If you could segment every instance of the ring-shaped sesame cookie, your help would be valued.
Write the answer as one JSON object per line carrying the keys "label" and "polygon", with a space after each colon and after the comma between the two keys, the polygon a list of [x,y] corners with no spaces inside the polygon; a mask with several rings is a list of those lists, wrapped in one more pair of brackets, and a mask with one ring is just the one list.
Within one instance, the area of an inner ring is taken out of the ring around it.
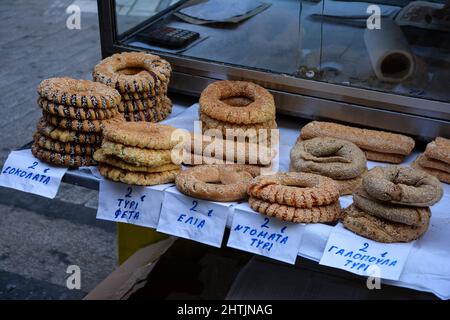
{"label": "ring-shaped sesame cookie", "polygon": [[60,78],[52,78],[44,80],[40,83],[37,89],[38,93],[41,97],[58,104],[84,108],[100,108],[104,109],[111,108],[116,108],[121,100],[119,92],[103,84],[87,80],[79,80],[66,77]]}
{"label": "ring-shaped sesame cookie", "polygon": [[82,156],[86,155],[92,157],[96,149],[100,148],[100,145],[83,144],[71,143],[65,143],[56,141],[38,133],[37,131],[33,136],[35,144],[36,144],[41,148],[57,153],[62,153],[72,155],[82,155]]}
{"label": "ring-shaped sesame cookie", "polygon": [[180,169],[171,170],[160,172],[149,173],[145,172],[135,172],[131,171],[123,170],[119,168],[102,163],[97,166],[100,174],[111,180],[127,184],[148,186],[169,183],[173,182],[176,176],[180,171]]}
{"label": "ring-shaped sesame cookie", "polygon": [[153,122],[159,122],[167,118],[172,111],[172,105],[169,99],[169,103],[162,104],[161,106],[157,106],[144,110],[133,112],[123,112],[124,118],[128,121],[132,121],[136,122],[140,121]]}
{"label": "ring-shaped sesame cookie", "polygon": [[306,173],[289,172],[285,173],[279,173],[271,175],[262,175],[253,179],[248,188],[248,194],[251,196],[267,202],[290,206],[298,208],[311,208],[315,206],[322,206],[329,205],[338,200],[339,196],[339,190],[337,184],[330,178],[314,174]]}
{"label": "ring-shaped sesame cookie", "polygon": [[56,104],[45,99],[39,98],[38,101],[38,105],[47,113],[58,116],[71,119],[80,120],[102,120],[111,118],[115,116],[119,113],[117,108],[100,109],[88,108],[83,108],[75,107],[64,105]]}
{"label": "ring-shaped sesame cookie", "polygon": [[31,148],[32,154],[37,158],[47,163],[57,166],[67,167],[74,168],[84,166],[91,166],[97,164],[93,158],[89,156],[85,155],[66,154],[54,152],[41,148],[37,145],[33,144]]}
{"label": "ring-shaped sesame cookie", "polygon": [[[225,80],[215,82],[209,85],[202,93],[199,101],[200,107],[200,112],[205,114],[212,118],[222,121],[238,124],[250,124],[267,122],[275,119],[275,105],[273,97],[266,89],[254,83],[242,81],[231,81]],[[233,97],[244,97],[249,99],[253,102],[245,106],[240,106],[230,105],[222,100]]]}
{"label": "ring-shaped sesame cookie", "polygon": [[52,115],[45,112],[43,116],[46,122],[55,126],[72,131],[77,131],[87,133],[100,133],[104,127],[108,122],[124,122],[125,120],[121,117],[116,117],[105,120],[83,120],[69,119]]}
{"label": "ring-shaped sesame cookie", "polygon": [[336,221],[340,218],[341,210],[339,201],[336,201],[328,205],[319,206],[315,206],[308,208],[301,208],[275,203],[268,202],[254,197],[249,197],[249,204],[252,209],[260,213],[271,217],[275,217],[282,220],[298,223],[323,223]]}
{"label": "ring-shaped sesame cookie", "polygon": [[176,187],[183,193],[196,198],[214,201],[219,201],[223,202],[236,201],[246,198],[246,191],[250,180],[260,174],[260,168],[255,166],[231,164],[225,165],[201,165],[189,168],[180,172],[175,179]]}
{"label": "ring-shaped sesame cookie", "polygon": [[314,173],[326,176],[338,180],[343,180],[355,178],[361,175],[366,169],[366,158],[364,152],[357,146],[351,142],[339,139],[324,137],[319,137],[308,140],[298,141],[292,149],[290,153],[291,163],[292,168],[296,171]]}
{"label": "ring-shaped sesame cookie", "polygon": [[102,135],[99,133],[85,133],[76,131],[72,131],[64,129],[59,128],[46,122],[44,118],[41,118],[38,123],[37,127],[37,131],[42,135],[52,139],[58,141],[65,143],[93,144],[101,144],[102,140]]}
{"label": "ring-shaped sesame cookie", "polygon": [[103,60],[95,66],[93,73],[94,80],[105,84],[116,89],[122,93],[148,92],[154,95],[163,93],[170,79],[171,71],[171,66],[166,60],[162,59],[158,56],[142,52],[126,52],[113,55]]}
{"label": "ring-shaped sesame cookie", "polygon": [[391,203],[406,205],[423,207],[430,206],[438,202],[443,197],[443,190],[441,182],[435,177],[423,171],[410,167],[392,166],[386,167],[375,167],[369,171],[364,175],[362,184],[365,190],[372,198]]}

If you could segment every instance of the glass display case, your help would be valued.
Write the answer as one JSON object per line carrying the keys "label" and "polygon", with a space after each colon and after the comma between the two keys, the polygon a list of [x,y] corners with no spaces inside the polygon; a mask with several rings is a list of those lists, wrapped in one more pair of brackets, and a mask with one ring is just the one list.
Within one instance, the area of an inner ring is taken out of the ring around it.
{"label": "glass display case", "polygon": [[256,82],[267,88],[274,94],[278,112],[310,119],[325,119],[405,133],[426,139],[438,136],[450,136],[450,4],[448,0],[439,2],[396,0],[370,0],[365,2],[324,0],[135,0],[98,0],[103,56],[126,50],[143,50],[153,52],[170,61],[174,70],[169,90],[197,96],[208,84],[218,79],[238,79]]}

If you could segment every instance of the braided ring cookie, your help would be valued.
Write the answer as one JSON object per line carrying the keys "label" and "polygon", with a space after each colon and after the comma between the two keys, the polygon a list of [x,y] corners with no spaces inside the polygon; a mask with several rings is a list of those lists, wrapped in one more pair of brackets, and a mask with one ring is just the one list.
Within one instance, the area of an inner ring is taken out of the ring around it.
{"label": "braided ring cookie", "polygon": [[[199,116],[200,121],[202,121],[202,130],[204,134],[206,130],[212,129],[216,129],[221,130],[224,137],[228,136],[227,135],[227,130],[231,130],[235,131],[238,137],[241,133],[249,138],[256,136],[258,137],[261,131],[261,130],[265,130],[268,137],[270,138],[270,129],[277,129],[277,124],[274,118],[270,121],[261,123],[245,125],[246,124],[236,124],[228,122],[224,122],[210,117],[204,113],[200,113]],[[254,135],[252,133],[254,129]]]}
{"label": "braided ring cookie", "polygon": [[100,163],[104,163],[117,168],[128,171],[152,173],[168,171],[178,169],[180,169],[180,166],[173,164],[168,164],[160,166],[137,166],[126,162],[117,156],[107,155],[103,152],[103,149],[99,149],[94,152],[93,159]]}
{"label": "braided ring cookie", "polygon": [[[212,118],[222,121],[240,124],[249,124],[269,122],[275,119],[275,104],[272,96],[267,90],[260,86],[250,82],[238,81],[226,81],[218,81],[211,84],[202,92],[199,103],[200,105],[200,112],[205,114]],[[223,99],[231,98],[234,97],[244,97],[253,101],[245,106],[234,106],[223,102]]]}
{"label": "braided ring cookie", "polygon": [[272,203],[276,203],[299,208],[311,208],[315,206],[322,206],[329,205],[337,201],[339,197],[339,192],[337,184],[331,179],[320,175],[305,173],[287,172],[289,173],[279,173],[272,175],[265,175],[255,178],[250,184],[248,190],[248,194],[253,197]]}
{"label": "braided ring cookie", "polygon": [[248,165],[243,165],[229,164],[227,165],[203,165],[192,167],[180,172],[175,179],[176,187],[183,193],[189,196],[201,199],[225,202],[241,200],[246,197],[246,192],[249,181],[254,177],[260,174],[260,168]]}
{"label": "braided ring cookie", "polygon": [[147,99],[133,100],[122,100],[118,107],[119,111],[122,112],[135,112],[139,111],[146,110],[153,108],[156,106],[161,106],[162,104],[162,99],[165,97],[151,97]]}
{"label": "braided ring cookie", "polygon": [[124,120],[119,117],[112,118],[107,120],[78,120],[62,118],[62,117],[53,116],[49,114],[44,114],[44,118],[46,122],[55,126],[72,131],[77,131],[87,133],[100,133],[104,127],[107,122],[123,122]]}
{"label": "braided ring cookie", "polygon": [[170,80],[171,70],[171,66],[166,60],[162,59],[158,56],[142,52],[123,52],[125,53],[115,54],[103,60],[95,66],[93,73],[94,80],[105,84],[116,89],[122,93],[139,92],[150,92],[152,96],[163,92],[165,87]]}
{"label": "braided ring cookie", "polygon": [[102,134],[95,134],[85,133],[74,131],[64,130],[47,123],[42,117],[37,126],[37,131],[42,135],[52,139],[58,141],[65,143],[91,144],[99,145],[102,141]]}
{"label": "braided ring cookie", "polygon": [[429,217],[431,214],[429,207],[416,207],[386,204],[382,202],[371,199],[367,193],[361,188],[359,188],[354,192],[353,197],[354,204],[363,211],[369,214],[392,221],[413,226],[420,226],[427,222]]}
{"label": "braided ring cookie", "polygon": [[111,180],[127,184],[148,186],[169,183],[173,182],[176,176],[180,171],[180,169],[171,170],[167,171],[152,173],[140,172],[136,172],[126,171],[115,167],[100,163],[98,167],[100,174]]}
{"label": "braided ring cookie", "polygon": [[65,77],[63,78],[52,78],[44,80],[41,82],[37,89],[38,92],[41,97],[58,104],[84,108],[100,108],[104,109],[109,108],[115,108],[121,100],[119,92],[103,84],[87,80],[79,80]]}
{"label": "braided ring cookie", "polygon": [[370,215],[359,209],[353,204],[343,211],[343,224],[345,227],[353,232],[366,238],[385,243],[402,242],[409,242],[417,239],[427,231],[429,224],[430,217],[426,218],[421,226],[417,227],[411,226],[404,224],[390,221]]}
{"label": "braided ring cookie", "polygon": [[142,148],[168,150],[172,149],[179,141],[172,141],[172,135],[176,128],[166,125],[143,122],[126,122],[119,124],[115,123],[106,125],[103,131],[104,138],[109,141],[130,146]]}
{"label": "braided ring cookie", "polygon": [[432,205],[438,202],[443,197],[443,191],[441,183],[437,178],[422,171],[410,167],[392,166],[386,167],[375,167],[364,175],[362,184],[365,190],[372,198],[391,203],[398,204],[423,207]]}
{"label": "braided ring cookie", "polygon": [[109,155],[117,156],[124,161],[138,166],[159,166],[172,163],[171,158],[171,150],[156,150],[146,149],[135,147],[126,146],[122,144],[118,144],[107,140],[103,140],[102,147],[104,154]]}
{"label": "braided ring cookie", "polygon": [[45,162],[49,163],[53,165],[74,168],[84,166],[91,166],[98,164],[89,156],[84,156],[71,154],[67,154],[57,153],[40,148],[37,144],[33,144],[31,148],[32,154],[37,158]]}
{"label": "braided ring cookie", "polygon": [[81,108],[63,105],[55,104],[45,99],[39,98],[38,103],[41,108],[47,113],[61,117],[79,120],[100,120],[112,118],[118,114],[117,108],[105,109],[97,109]]}
{"label": "braided ring cookie", "polygon": [[34,141],[40,148],[48,150],[55,153],[59,153],[79,155],[83,155],[92,156],[96,149],[100,147],[99,145],[80,144],[72,143],[64,143],[50,139],[36,132],[34,135]]}
{"label": "braided ring cookie", "polygon": [[172,110],[172,106],[170,105],[168,106],[154,107],[146,110],[128,113],[126,112],[124,113],[124,117],[127,121],[136,122],[142,121],[151,122],[159,122],[165,119],[170,114]]}
{"label": "braided ring cookie", "polygon": [[366,169],[366,158],[364,152],[351,142],[343,140],[325,137],[318,137],[310,140],[298,141],[290,152],[291,164],[295,171],[314,173],[326,176],[333,179],[342,180],[355,178],[361,175]]}
{"label": "braided ring cookie", "polygon": [[250,196],[249,200],[249,204],[252,209],[260,213],[271,217],[275,217],[282,220],[298,223],[307,223],[332,222],[339,219],[341,211],[339,200],[331,204],[322,206],[315,206],[308,208],[299,208],[291,206],[267,202]]}

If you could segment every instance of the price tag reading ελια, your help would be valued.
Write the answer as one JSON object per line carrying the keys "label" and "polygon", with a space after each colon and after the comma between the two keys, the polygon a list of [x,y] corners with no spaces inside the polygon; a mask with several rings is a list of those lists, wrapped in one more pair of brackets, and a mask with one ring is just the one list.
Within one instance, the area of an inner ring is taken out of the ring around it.
{"label": "price tag reading \u03b5\u03bb\u03b9\u03b1", "polygon": [[12,151],[4,164],[0,177],[0,186],[7,187],[53,199],[57,193],[62,179],[68,168],[56,167],[48,164],[39,160],[33,156],[30,150]]}
{"label": "price tag reading \u03b5\u03bb\u03b9\u03b1", "polygon": [[295,264],[301,238],[301,231],[303,225],[284,221],[256,213],[245,203],[236,207],[234,211],[234,215],[227,246],[261,255],[291,264]]}
{"label": "price tag reading \u03b5\u03bb\u03b9\u03b1", "polygon": [[220,247],[222,242],[228,215],[231,211],[230,207],[231,203],[221,203],[202,200],[190,197],[180,193],[176,188],[169,188],[165,193],[159,221],[157,231],[176,236],[189,239],[216,247]]}
{"label": "price tag reading \u03b5\u03bb\u03b9\u03b1", "polygon": [[329,237],[324,251],[320,261],[320,264],[348,271],[359,275],[392,280],[398,280],[414,243],[382,243],[370,240],[353,233],[342,226],[342,224],[338,224],[333,229]]}
{"label": "price tag reading \u03b5\u03bb\u03b9\u03b1", "polygon": [[99,203],[97,213],[97,218],[100,219],[137,225],[145,227],[155,228],[158,222],[164,190],[168,185],[157,186],[153,187],[147,187],[130,185],[104,180],[100,180],[99,195]]}

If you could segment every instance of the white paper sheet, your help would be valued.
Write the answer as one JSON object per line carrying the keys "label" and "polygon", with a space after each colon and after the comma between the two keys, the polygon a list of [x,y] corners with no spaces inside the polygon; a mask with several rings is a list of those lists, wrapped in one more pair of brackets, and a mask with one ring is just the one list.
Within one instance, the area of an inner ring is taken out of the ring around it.
{"label": "white paper sheet", "polygon": [[228,216],[230,212],[232,203],[221,203],[201,200],[187,196],[181,193],[175,187],[167,189],[165,193],[160,217],[156,231],[176,236],[189,239],[217,247],[221,246]]}
{"label": "white paper sheet", "polygon": [[0,186],[7,187],[53,199],[57,193],[62,179],[68,168],[55,167],[41,161],[33,156],[30,149],[25,149],[27,150],[12,151],[5,162],[0,177]]}

